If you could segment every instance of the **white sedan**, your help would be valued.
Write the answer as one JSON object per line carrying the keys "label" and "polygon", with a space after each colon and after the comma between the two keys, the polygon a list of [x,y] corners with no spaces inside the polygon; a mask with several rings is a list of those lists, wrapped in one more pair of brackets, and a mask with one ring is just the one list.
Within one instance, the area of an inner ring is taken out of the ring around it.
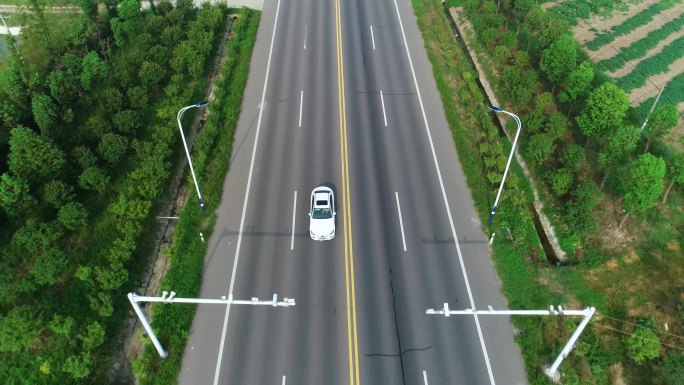
{"label": "white sedan", "polygon": [[329,187],[319,186],[314,189],[311,194],[311,200],[309,216],[310,216],[310,235],[313,240],[320,240],[320,241],[333,239],[335,235],[335,216],[334,193]]}

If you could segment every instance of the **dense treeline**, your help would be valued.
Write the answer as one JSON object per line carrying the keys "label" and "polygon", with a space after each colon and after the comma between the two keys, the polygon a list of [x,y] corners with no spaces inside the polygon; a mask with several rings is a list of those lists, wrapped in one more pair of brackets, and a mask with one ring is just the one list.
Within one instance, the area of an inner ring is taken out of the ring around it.
{"label": "dense treeline", "polygon": [[[575,41],[567,24],[552,14],[542,10],[536,0],[466,0],[454,2],[465,8],[476,31],[482,54],[493,59],[489,71],[498,77],[497,93],[505,102],[505,108],[518,114],[524,124],[520,151],[533,166],[534,172],[543,182],[541,187],[556,219],[561,245],[570,255],[570,262],[591,269],[607,262],[606,252],[601,248],[597,220],[604,224],[619,215],[616,226],[622,228],[630,217],[653,224],[658,205],[666,205],[673,188],[684,188],[684,156],[661,141],[679,122],[676,107],[661,101],[643,128],[630,106],[625,91],[596,69]],[[610,365],[623,361],[629,366],[634,362],[648,368],[651,380],[675,384],[684,376],[684,357],[678,349],[666,349],[676,338],[661,346],[660,339],[664,337],[653,332],[655,318],[637,317],[629,319],[632,324],[621,324],[618,329],[629,336],[614,334],[609,341],[602,341],[590,331],[583,355],[588,370],[567,370],[565,381],[604,381]],[[598,311],[625,319],[630,312],[629,303],[609,302],[603,295],[592,292],[574,270],[558,272],[572,282],[573,295],[582,295],[589,305],[601,304]],[[656,218],[661,224],[656,240],[661,249],[681,247],[680,223],[662,224],[677,217]],[[668,330],[682,333],[682,316],[672,320],[669,311],[655,316],[668,319]],[[492,141],[483,139],[480,145],[483,158],[495,166],[502,156],[488,159]],[[673,296],[648,293],[652,298],[643,301],[660,301],[681,306],[681,300]],[[600,203],[617,206],[622,212],[618,214],[597,209]],[[504,205],[499,210],[519,212],[520,205]],[[661,261],[652,264],[665,271],[670,261]],[[658,282],[659,287],[677,286],[676,282]],[[515,239],[517,227],[502,223],[502,227],[510,227]],[[649,227],[635,223],[636,231]],[[490,178],[490,183],[497,184],[496,178]],[[651,245],[643,249],[652,252]]]}
{"label": "dense treeline", "polygon": [[96,0],[82,0],[79,4],[82,12],[71,15],[69,29],[57,28],[37,1],[30,1],[32,10],[18,50],[13,52],[8,70],[1,74],[0,101],[0,255],[0,376],[5,384],[102,383],[113,353],[112,342],[128,309],[124,293],[136,287],[130,278],[145,260],[140,236],[148,229],[155,201],[162,195],[171,171],[171,157],[177,144],[176,112],[203,92],[206,83],[202,78],[225,19],[225,6],[207,6],[197,11],[190,0],[178,0],[175,8],[165,1],[142,13],[138,0],[106,1],[100,12]]}

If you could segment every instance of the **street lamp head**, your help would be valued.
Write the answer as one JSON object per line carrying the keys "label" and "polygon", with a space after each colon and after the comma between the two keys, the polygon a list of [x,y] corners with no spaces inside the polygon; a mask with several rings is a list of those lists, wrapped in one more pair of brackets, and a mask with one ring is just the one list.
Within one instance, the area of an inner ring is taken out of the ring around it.
{"label": "street lamp head", "polygon": [[501,112],[502,110],[498,107],[490,105],[486,106],[491,110],[495,111],[496,112]]}
{"label": "street lamp head", "polygon": [[205,106],[209,104],[209,101],[203,101],[195,105],[197,107],[201,107]]}

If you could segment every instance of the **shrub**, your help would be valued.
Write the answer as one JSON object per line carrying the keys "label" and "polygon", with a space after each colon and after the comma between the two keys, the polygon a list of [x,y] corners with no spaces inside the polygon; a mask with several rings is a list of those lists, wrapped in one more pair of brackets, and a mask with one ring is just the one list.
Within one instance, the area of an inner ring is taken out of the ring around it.
{"label": "shrub", "polygon": [[660,353],[660,341],[658,336],[650,329],[639,327],[626,339],[627,351],[628,355],[638,364],[642,364],[646,361],[658,357]]}

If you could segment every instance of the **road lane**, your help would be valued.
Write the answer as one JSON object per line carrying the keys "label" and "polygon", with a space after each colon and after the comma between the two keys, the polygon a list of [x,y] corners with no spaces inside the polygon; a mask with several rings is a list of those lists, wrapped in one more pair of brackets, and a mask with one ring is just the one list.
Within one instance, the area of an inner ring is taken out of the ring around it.
{"label": "road lane", "polygon": [[[343,12],[346,61],[348,94],[356,96],[348,99],[351,180],[354,211],[373,219],[355,225],[357,268],[359,322],[362,383],[418,383],[423,380],[422,370],[428,370],[438,383],[442,381],[460,384],[492,384],[480,338],[473,317],[441,319],[425,316],[425,309],[447,301],[454,307],[470,308],[471,304],[440,183],[399,22],[393,1],[372,2],[344,2]],[[487,247],[454,150],[431,72],[409,2],[402,0],[400,8],[416,73],[433,139],[436,160],[442,165],[443,182],[451,204],[451,216],[467,270],[471,283],[476,282],[473,297],[487,302],[474,304],[503,306]],[[482,321],[490,346],[497,346],[494,359],[493,377],[504,383],[526,383],[520,355],[513,341],[512,329],[505,319]],[[394,190],[402,197],[402,212],[408,252],[403,252],[396,216],[389,194]],[[383,89],[384,108],[369,96]],[[372,37],[363,35],[370,25],[374,26]],[[386,110],[389,125],[384,128],[382,113]]]}
{"label": "road lane", "polygon": [[[309,192],[316,186],[325,183],[337,189],[340,179],[335,48],[334,11],[332,4],[305,0],[281,1],[276,24],[277,2],[265,3],[236,138],[231,169],[225,183],[223,197],[213,235],[210,239],[201,296],[215,297],[227,294],[240,230],[240,222],[252,152],[256,141],[253,174],[245,216],[233,293],[236,298],[269,298],[275,293],[296,299],[296,307],[287,309],[239,307],[234,305],[230,312],[217,383],[263,384],[276,383],[286,376],[289,383],[338,383],[345,378],[347,363],[343,243],[337,239],[325,243],[311,241],[308,235]],[[199,306],[185,354],[180,384],[211,384],[215,382],[216,363],[225,308]],[[267,55],[272,33],[274,37],[272,60],[263,106],[259,105],[265,80]],[[293,194],[296,189],[297,212],[293,214]],[[260,107],[263,111],[257,139]],[[302,43],[305,35],[307,43],[306,50]]]}

